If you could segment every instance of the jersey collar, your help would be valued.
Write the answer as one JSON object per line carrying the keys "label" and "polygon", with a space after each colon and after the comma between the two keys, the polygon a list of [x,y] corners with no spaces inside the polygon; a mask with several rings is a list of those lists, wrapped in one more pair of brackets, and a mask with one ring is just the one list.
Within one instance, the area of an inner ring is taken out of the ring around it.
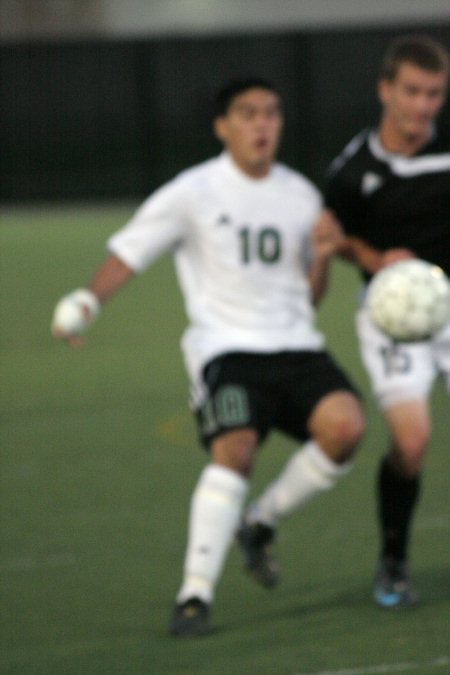
{"label": "jersey collar", "polygon": [[[369,133],[368,144],[372,153],[376,159],[389,163],[396,160],[406,157],[400,153],[394,153],[385,149],[381,142],[378,131],[374,129]],[[434,125],[431,130],[430,136],[426,145],[427,145],[433,141],[436,135],[436,129]]]}
{"label": "jersey collar", "polygon": [[219,161],[224,169],[233,179],[237,180],[243,184],[250,184],[254,186],[261,186],[271,179],[275,170],[276,164],[272,165],[271,169],[268,174],[268,175],[262,178],[254,178],[243,172],[235,162],[228,151],[223,151],[219,157]]}

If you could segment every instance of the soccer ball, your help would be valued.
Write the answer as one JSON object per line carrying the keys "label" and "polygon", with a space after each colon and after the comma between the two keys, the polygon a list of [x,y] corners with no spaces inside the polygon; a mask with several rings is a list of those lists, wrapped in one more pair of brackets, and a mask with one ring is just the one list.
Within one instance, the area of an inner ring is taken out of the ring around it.
{"label": "soccer ball", "polygon": [[367,306],[372,320],[379,329],[393,339],[406,342],[418,341],[428,339],[441,329],[450,318],[450,281],[441,268],[437,266],[420,259],[409,259],[394,263],[380,270],[369,283],[367,295]]}

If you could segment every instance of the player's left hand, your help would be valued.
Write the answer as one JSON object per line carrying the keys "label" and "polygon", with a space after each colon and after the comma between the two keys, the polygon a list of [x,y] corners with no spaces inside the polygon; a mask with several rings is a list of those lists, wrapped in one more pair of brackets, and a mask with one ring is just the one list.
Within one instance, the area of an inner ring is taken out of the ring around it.
{"label": "player's left hand", "polygon": [[311,240],[314,251],[316,257],[321,258],[327,258],[337,253],[345,238],[340,224],[331,211],[327,210],[323,210],[313,227],[311,235]]}

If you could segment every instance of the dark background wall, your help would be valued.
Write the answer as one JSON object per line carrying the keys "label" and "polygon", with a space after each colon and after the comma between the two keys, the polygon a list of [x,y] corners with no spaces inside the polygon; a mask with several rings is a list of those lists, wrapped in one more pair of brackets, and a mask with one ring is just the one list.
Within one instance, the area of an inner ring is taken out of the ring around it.
{"label": "dark background wall", "polygon": [[[111,39],[8,43],[0,46],[0,199],[5,203],[18,201],[131,198],[142,197],[180,170],[202,160],[219,150],[210,127],[210,101],[218,86],[231,77],[256,75],[275,80],[285,97],[287,121],[281,158],[306,173],[320,185],[326,164],[361,127],[376,123],[378,108],[374,85],[380,59],[391,37],[408,32],[426,32],[450,47],[450,21],[447,25],[397,26],[393,29],[350,29],[189,38]],[[450,111],[446,106],[440,123],[450,126]]]}

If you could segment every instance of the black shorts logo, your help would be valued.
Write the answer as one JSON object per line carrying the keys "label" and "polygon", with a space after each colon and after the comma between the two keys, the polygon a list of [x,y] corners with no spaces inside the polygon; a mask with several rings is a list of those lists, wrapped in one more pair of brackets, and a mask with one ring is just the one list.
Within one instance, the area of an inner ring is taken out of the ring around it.
{"label": "black shorts logo", "polygon": [[202,434],[207,435],[214,434],[217,430],[245,426],[250,422],[250,413],[247,394],[243,387],[236,385],[224,385],[217,390],[213,396],[206,401],[200,411]]}

